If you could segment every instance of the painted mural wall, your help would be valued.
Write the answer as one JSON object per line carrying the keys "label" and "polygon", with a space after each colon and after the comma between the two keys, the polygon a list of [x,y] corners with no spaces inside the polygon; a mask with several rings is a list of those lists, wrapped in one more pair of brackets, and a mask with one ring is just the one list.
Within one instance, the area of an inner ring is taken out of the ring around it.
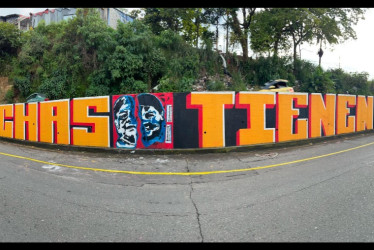
{"label": "painted mural wall", "polygon": [[57,144],[98,147],[106,147],[130,149],[216,148],[221,147],[251,145],[289,141],[351,133],[373,129],[373,96],[307,93],[225,92],[191,92],[189,93],[149,93],[77,98],[31,103],[20,103],[0,105],[0,136],[14,139]]}

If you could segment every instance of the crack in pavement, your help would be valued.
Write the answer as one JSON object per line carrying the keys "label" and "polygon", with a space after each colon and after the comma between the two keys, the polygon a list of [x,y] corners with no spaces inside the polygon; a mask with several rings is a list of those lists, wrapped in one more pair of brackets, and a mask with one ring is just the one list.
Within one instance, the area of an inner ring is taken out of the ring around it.
{"label": "crack in pavement", "polygon": [[[200,214],[196,204],[192,197],[192,193],[194,192],[193,186],[193,182],[191,176],[189,176],[190,180],[190,184],[189,182],[190,188],[190,193],[189,197],[195,209],[197,221],[199,229],[199,233],[201,238],[201,242],[204,242],[204,237],[203,237],[201,225],[200,220]],[[188,159],[186,159],[186,164],[187,172],[190,172],[189,169]]]}

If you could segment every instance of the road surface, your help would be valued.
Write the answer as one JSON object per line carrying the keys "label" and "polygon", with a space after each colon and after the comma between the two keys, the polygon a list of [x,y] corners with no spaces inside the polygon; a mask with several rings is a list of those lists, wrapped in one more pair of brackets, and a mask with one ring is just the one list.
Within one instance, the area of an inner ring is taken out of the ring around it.
{"label": "road surface", "polygon": [[327,141],[296,146],[288,146],[243,152],[157,155],[132,153],[126,154],[81,152],[46,148],[0,141],[0,242],[359,242],[374,241],[374,134],[365,134],[352,137],[342,137]]}

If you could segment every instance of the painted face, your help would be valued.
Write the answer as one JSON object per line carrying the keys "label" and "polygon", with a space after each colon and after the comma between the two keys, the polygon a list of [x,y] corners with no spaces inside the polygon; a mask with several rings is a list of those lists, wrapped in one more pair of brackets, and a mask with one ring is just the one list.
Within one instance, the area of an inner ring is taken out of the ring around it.
{"label": "painted face", "polygon": [[164,109],[159,99],[155,96],[151,94],[138,94],[139,106],[139,117],[141,122],[142,140],[145,147],[149,146],[156,142],[163,142],[165,135],[165,128]]}
{"label": "painted face", "polygon": [[136,119],[134,115],[135,103],[133,97],[129,96],[121,96],[116,102],[114,106],[115,124],[118,136],[117,143],[117,147],[128,148],[135,148],[137,140],[137,123]]}
{"label": "painted face", "polygon": [[164,119],[162,115],[152,106],[141,105],[141,111],[140,109],[142,125],[144,128],[145,134],[147,137],[151,137],[158,133],[160,133],[159,132],[161,128],[161,122]]}

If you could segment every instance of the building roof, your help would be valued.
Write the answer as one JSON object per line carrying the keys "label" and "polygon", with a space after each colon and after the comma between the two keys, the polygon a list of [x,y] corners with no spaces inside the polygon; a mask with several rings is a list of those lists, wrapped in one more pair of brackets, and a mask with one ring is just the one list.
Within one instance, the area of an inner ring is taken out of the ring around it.
{"label": "building roof", "polygon": [[48,14],[50,12],[54,13],[55,11],[55,9],[49,10],[50,9],[45,9],[47,10],[35,13],[30,13],[31,15],[35,15],[35,16],[39,15],[42,16],[44,14]]}
{"label": "building roof", "polygon": [[19,20],[23,20],[28,19],[31,17],[29,16],[19,15]]}
{"label": "building roof", "polygon": [[17,17],[21,16],[18,14],[8,14],[10,15],[2,16],[0,17],[4,18],[8,19],[7,18]]}

